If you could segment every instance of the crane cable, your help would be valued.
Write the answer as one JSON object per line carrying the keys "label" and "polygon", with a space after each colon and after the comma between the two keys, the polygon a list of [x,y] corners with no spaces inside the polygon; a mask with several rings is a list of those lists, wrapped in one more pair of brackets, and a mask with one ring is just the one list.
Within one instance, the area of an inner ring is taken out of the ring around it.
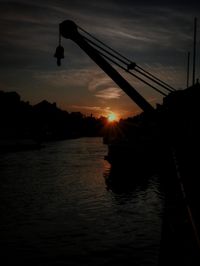
{"label": "crane cable", "polygon": [[[147,74],[146,77],[150,79],[155,82],[156,82],[157,79],[157,84],[158,84],[164,88],[171,92],[176,90],[174,88],[165,82],[158,78],[154,75],[144,69],[135,63],[132,62],[132,61],[121,54],[95,37],[82,28],[78,26],[78,28],[92,38],[96,41],[98,42],[116,54],[117,55],[114,55],[109,52],[102,47],[96,44],[89,39],[87,37],[83,36],[84,38],[92,43],[93,43],[93,45],[97,46],[104,51],[123,63],[128,66],[128,65],[133,64],[138,68]],[[141,74],[144,75],[146,74],[139,72],[135,67],[134,70],[135,70]],[[148,75],[155,79],[156,80],[154,80],[147,76]],[[115,56],[118,55],[119,57]],[[160,84],[161,82],[162,84],[162,85]],[[120,57],[122,58],[119,58]],[[125,60],[127,61],[124,61]]]}
{"label": "crane cable", "polygon": [[[147,71],[140,67],[136,64],[132,62],[131,64],[135,65],[134,66],[134,70],[144,76],[152,81],[162,87],[169,92],[171,92],[175,90],[175,89],[170,86],[166,83],[156,77]],[[82,36],[82,37],[93,45],[97,47],[105,52],[119,61],[126,65],[127,65],[127,62],[126,62],[122,59],[113,54],[102,47],[95,43],[91,40],[84,36]],[[143,73],[140,71],[141,69],[144,73]],[[140,69],[140,70],[138,70],[137,67]],[[127,72],[130,73],[130,71]],[[148,74],[144,74],[146,73],[147,73]],[[129,71],[129,68],[128,69]],[[152,77],[149,77],[150,76]],[[169,88],[170,87],[172,88]]]}
{"label": "crane cable", "polygon": [[82,28],[78,26],[78,28],[88,35],[89,36],[98,42],[103,45],[110,50],[119,56],[127,61],[126,63],[125,61],[126,66],[128,64],[132,64],[132,63],[143,71],[156,79],[164,84],[170,88],[171,88],[171,90],[175,91],[175,89],[171,86],[158,78],[149,72],[145,70],[141,67],[139,66],[135,63],[134,63],[129,59],[118,52],[103,42],[98,39],[88,32]]}
{"label": "crane cable", "polygon": [[[156,91],[163,95],[163,96],[167,96],[167,94],[163,92],[154,86],[152,85],[148,82],[141,78],[135,74],[131,72],[127,69],[112,59],[108,56],[106,55],[102,52],[98,50],[97,50],[99,54],[100,54],[108,60],[116,65],[136,78],[152,88]],[[90,40],[84,37],[86,40],[90,42]],[[110,52],[107,53],[110,54]],[[104,48],[103,50],[105,50]]]}
{"label": "crane cable", "polygon": [[[105,52],[109,55],[113,57],[124,64],[125,64],[127,63],[123,60],[119,58],[118,58],[114,55],[105,49],[100,46],[96,44],[92,41],[86,37],[84,35],[83,38],[93,45],[94,45],[100,49]],[[158,85],[159,85],[168,91],[169,91],[171,92],[172,91],[165,86],[159,82],[150,77],[144,73],[143,73],[139,70],[137,69],[133,69],[137,72],[149,79]],[[125,69],[124,67],[124,70],[130,74],[132,73],[133,74],[129,69]],[[99,49],[98,52],[100,53]],[[103,53],[100,54],[104,55]],[[114,61],[113,62],[114,64]]]}
{"label": "crane cable", "polygon": [[119,67],[127,72],[131,75],[133,76],[144,83],[145,84],[149,86],[154,89],[154,90],[158,92],[164,96],[167,96],[167,94],[166,94],[160,90],[149,83],[135,74],[131,72],[124,67],[122,66],[118,63],[106,55],[99,51],[98,50],[99,54],[100,54],[107,59]]}
{"label": "crane cable", "polygon": [[177,90],[170,85],[160,79],[154,75],[147,71],[141,67],[137,65],[137,67],[143,71],[144,72],[156,79],[160,82],[164,84],[164,85],[168,87],[168,88],[172,93],[172,91],[176,91]]}
{"label": "crane cable", "polygon": [[118,52],[116,51],[112,48],[103,42],[98,39],[88,32],[79,26],[78,27],[79,29],[95,40],[106,47],[107,48],[119,56],[127,61],[126,65],[127,64],[132,63],[132,61],[124,56]]}

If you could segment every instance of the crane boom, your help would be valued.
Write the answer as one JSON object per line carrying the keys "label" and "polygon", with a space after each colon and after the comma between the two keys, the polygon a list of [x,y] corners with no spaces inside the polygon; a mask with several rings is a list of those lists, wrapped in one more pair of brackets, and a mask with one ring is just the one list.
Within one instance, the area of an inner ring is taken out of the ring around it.
{"label": "crane boom", "polygon": [[94,47],[90,45],[78,31],[77,26],[74,22],[69,20],[66,20],[59,24],[60,30],[60,34],[65,38],[73,40],[100,68],[126,93],[144,112],[150,112],[154,111],[154,109],[143,97],[143,96],[138,93],[135,88],[134,88],[115,70],[100,54]]}

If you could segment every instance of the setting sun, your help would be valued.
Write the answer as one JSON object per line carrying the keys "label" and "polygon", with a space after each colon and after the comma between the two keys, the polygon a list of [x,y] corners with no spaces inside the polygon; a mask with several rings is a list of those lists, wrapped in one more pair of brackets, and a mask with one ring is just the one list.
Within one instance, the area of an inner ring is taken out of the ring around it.
{"label": "setting sun", "polygon": [[107,118],[109,122],[113,122],[118,120],[117,115],[113,113],[110,113]]}

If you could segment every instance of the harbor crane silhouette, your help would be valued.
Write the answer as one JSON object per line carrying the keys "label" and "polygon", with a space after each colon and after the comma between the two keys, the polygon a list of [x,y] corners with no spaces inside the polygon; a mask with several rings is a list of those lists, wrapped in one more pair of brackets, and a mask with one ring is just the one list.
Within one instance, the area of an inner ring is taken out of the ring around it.
{"label": "harbor crane silhouette", "polygon": [[[144,112],[149,113],[153,113],[155,109],[127,80],[119,74],[119,73],[108,61],[116,65],[124,70],[144,83],[163,95],[166,96],[167,94],[145,80],[131,71],[132,70],[137,72],[155,83],[163,88],[169,92],[176,90],[169,85],[137,65],[137,64],[131,61],[100,41],[89,33],[78,26],[74,22],[70,20],[66,20],[59,24],[59,44],[54,55],[57,59],[58,66],[62,65],[60,60],[64,58],[64,49],[61,45],[61,36],[67,39],[73,40],[101,69],[123,90]],[[79,30],[86,34],[89,38],[81,34],[77,31]],[[116,58],[119,62],[121,63],[116,62]],[[124,66],[120,64],[120,63],[126,65]]]}

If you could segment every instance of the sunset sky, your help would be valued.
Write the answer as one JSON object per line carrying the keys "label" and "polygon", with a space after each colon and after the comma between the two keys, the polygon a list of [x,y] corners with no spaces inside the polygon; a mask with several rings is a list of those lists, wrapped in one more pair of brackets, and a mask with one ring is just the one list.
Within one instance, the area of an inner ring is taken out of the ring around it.
{"label": "sunset sky", "polygon": [[[74,21],[84,29],[116,50],[178,89],[186,87],[186,77],[187,51],[192,53],[193,39],[193,22],[195,16],[200,19],[200,4],[190,1],[175,4],[175,0],[172,4],[162,1],[105,0],[97,1],[88,0],[58,1],[45,0],[4,1],[0,0],[0,34],[1,38],[0,47],[0,90],[18,92],[25,101],[35,104],[45,99],[51,102],[56,102],[59,108],[69,111],[80,111],[86,114],[92,113],[97,116],[106,115],[110,112],[116,112],[119,117],[127,117],[141,111],[106,74],[74,43],[70,40],[62,39],[62,44],[65,49],[65,57],[60,68],[56,64],[56,60],[53,56],[58,42],[58,25],[64,20],[69,19]],[[130,79],[131,84],[153,105],[162,102],[162,97],[151,89],[135,79]],[[200,25],[200,20],[198,20],[197,65],[196,78],[200,77],[200,59],[199,55]]]}

